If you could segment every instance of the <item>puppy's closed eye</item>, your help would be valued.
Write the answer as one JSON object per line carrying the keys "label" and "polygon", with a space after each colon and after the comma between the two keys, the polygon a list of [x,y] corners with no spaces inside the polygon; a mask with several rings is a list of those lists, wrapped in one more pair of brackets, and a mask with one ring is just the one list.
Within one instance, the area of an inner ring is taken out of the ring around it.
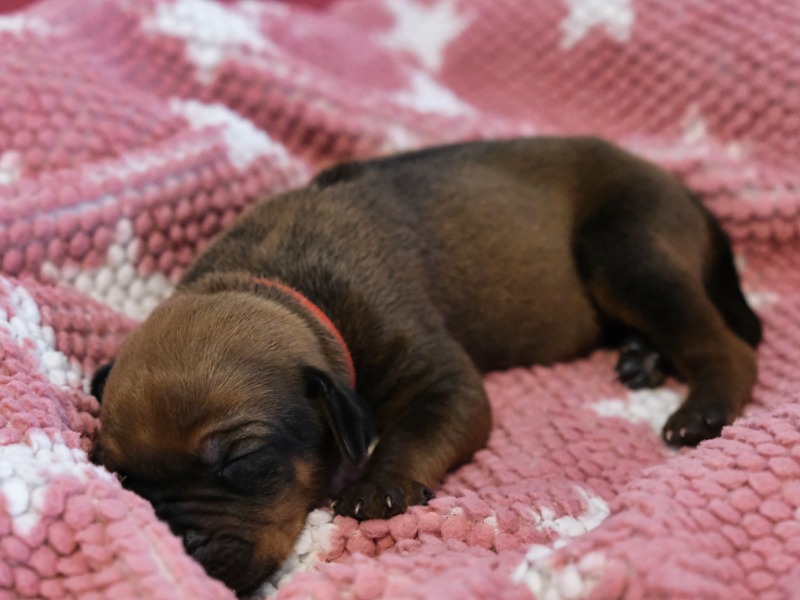
{"label": "puppy's closed eye", "polygon": [[242,453],[234,453],[233,458],[227,458],[216,474],[217,478],[236,491],[245,494],[252,494],[265,495],[290,483],[293,477],[293,468],[289,455],[279,450],[275,445],[267,444],[253,450],[246,450]]}

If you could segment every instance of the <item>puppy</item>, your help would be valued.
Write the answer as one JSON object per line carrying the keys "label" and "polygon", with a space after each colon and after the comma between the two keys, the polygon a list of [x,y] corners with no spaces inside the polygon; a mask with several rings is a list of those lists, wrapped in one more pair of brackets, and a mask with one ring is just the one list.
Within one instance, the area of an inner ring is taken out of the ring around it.
{"label": "puppy", "polygon": [[539,138],[454,145],[370,161],[347,163],[321,173],[308,186],[256,204],[200,255],[173,293],[124,342],[112,367],[100,370],[94,382],[95,394],[103,396],[96,459],[118,474],[125,486],[147,498],[207,571],[243,595],[258,586],[289,554],[309,510],[326,497],[334,470],[343,460],[362,466],[360,477],[335,500],[335,512],[361,519],[387,518],[431,499],[436,482],[486,444],[492,420],[480,372],[571,359],[613,339],[625,341],[617,371],[632,388],[656,384],[670,368],[688,382],[688,398],[663,428],[668,443],[690,445],[717,435],[748,400],[756,375],[754,348],[761,336],[760,323],[743,298],[727,237],[707,211],[670,174],[610,144],[594,138]]}

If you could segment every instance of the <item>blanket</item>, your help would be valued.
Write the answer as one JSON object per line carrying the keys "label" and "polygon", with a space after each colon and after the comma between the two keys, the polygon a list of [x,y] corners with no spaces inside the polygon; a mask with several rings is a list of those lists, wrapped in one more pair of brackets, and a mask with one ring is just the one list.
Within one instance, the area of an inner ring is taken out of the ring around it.
{"label": "blanket", "polygon": [[597,599],[634,598],[780,599],[800,596],[800,172],[796,164],[800,142],[800,16],[790,0],[388,0],[229,0],[41,0],[0,17],[0,598],[229,599],[234,593],[206,575],[144,501],[87,458],[98,423],[98,405],[86,388],[93,369],[112,358],[127,332],[170,292],[180,274],[209,240],[258,199],[305,183],[315,171],[334,162],[451,141],[516,135],[589,133],[607,137],[679,174],[715,214],[732,237],[745,292],[766,326],[753,402],[719,438],[680,452],[664,447],[658,431],[687,391],[675,380],[657,390],[629,391],[613,379],[614,350],[600,350],[568,364],[514,369],[485,377],[496,422],[488,446],[443,481],[435,501],[388,520],[358,523],[321,507],[312,513],[291,557],[255,596],[279,598]]}

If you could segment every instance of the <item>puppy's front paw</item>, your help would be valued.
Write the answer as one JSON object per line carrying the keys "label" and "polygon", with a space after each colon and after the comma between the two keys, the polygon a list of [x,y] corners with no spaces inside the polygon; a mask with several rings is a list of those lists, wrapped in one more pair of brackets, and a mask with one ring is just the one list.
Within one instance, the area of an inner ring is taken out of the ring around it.
{"label": "puppy's front paw", "polygon": [[343,490],[341,495],[333,501],[332,505],[335,512],[340,515],[353,517],[359,520],[378,519],[385,519],[404,512],[409,505],[425,505],[436,496],[429,488],[413,480],[382,478],[369,478],[359,481]]}
{"label": "puppy's front paw", "polygon": [[668,420],[663,430],[663,437],[668,444],[677,446],[696,445],[704,440],[719,436],[722,428],[729,423],[733,416],[733,410],[729,404],[722,402],[708,402],[706,403],[694,403],[682,406]]}

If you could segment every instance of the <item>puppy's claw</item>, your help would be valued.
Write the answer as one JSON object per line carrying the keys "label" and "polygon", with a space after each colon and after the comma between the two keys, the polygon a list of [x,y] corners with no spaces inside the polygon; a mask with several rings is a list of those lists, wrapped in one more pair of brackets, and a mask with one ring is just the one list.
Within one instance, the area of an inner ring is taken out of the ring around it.
{"label": "puppy's claw", "polygon": [[405,511],[409,505],[425,505],[436,495],[427,487],[413,480],[392,479],[382,476],[374,480],[367,479],[356,483],[343,491],[335,507],[335,513],[343,515],[353,517],[359,520],[380,519],[388,519]]}

